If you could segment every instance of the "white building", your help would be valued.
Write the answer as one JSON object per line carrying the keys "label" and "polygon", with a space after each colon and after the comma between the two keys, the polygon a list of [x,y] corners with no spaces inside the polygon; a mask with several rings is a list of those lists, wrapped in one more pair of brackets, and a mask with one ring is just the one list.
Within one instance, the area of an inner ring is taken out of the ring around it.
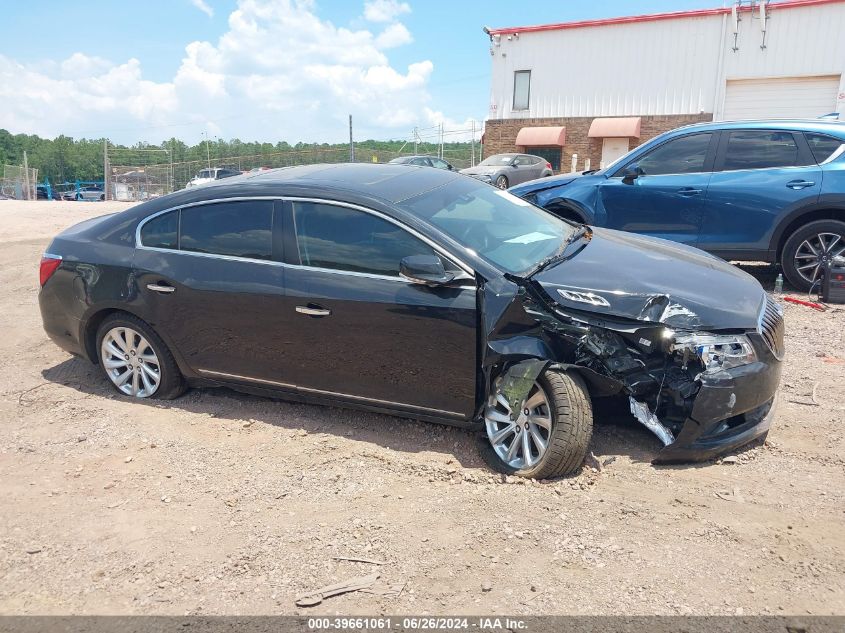
{"label": "white building", "polygon": [[523,27],[489,29],[492,66],[491,98],[485,132],[485,155],[508,151],[526,151],[543,155],[562,171],[571,170],[573,153],[578,155],[576,168],[597,167],[661,132],[695,121],[758,118],[816,117],[838,111],[845,120],[845,0],[788,0],[769,2],[744,0],[736,6],[722,8]]}

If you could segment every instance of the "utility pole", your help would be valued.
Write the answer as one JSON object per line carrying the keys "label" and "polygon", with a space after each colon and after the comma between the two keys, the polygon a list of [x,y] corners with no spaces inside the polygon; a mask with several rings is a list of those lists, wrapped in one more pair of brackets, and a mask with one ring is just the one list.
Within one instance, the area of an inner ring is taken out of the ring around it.
{"label": "utility pole", "polygon": [[443,124],[441,121],[440,126],[440,158],[443,159]]}
{"label": "utility pole", "polygon": [[208,131],[204,132],[205,136],[205,141],[207,153],[207,165],[209,169],[211,168],[210,161],[210,160],[209,137],[207,132]]}
{"label": "utility pole", "polygon": [[24,200],[30,200],[30,183],[28,167],[27,153],[24,149],[23,156],[24,182],[25,191],[24,192]]}
{"label": "utility pole", "polygon": [[475,167],[475,123],[474,118],[471,123],[471,129],[472,127],[471,136],[471,167]]}
{"label": "utility pole", "polygon": [[349,118],[349,135],[350,157],[350,162],[355,162],[355,157],[353,135],[352,116],[350,113]]}
{"label": "utility pole", "polygon": [[418,153],[418,139],[419,137],[418,132],[418,128],[414,127],[413,131],[414,141],[414,154],[417,155]]}
{"label": "utility pole", "polygon": [[109,199],[108,173],[109,169],[108,162],[108,143],[107,139],[104,139],[104,196],[105,200]]}

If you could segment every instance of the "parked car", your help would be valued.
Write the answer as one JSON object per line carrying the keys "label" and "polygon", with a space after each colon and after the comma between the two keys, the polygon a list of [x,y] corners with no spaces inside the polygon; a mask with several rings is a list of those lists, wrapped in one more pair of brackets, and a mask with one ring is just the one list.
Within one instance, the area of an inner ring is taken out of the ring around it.
{"label": "parked car", "polygon": [[390,164],[406,164],[420,166],[432,167],[454,171],[455,167],[446,161],[436,157],[434,157],[419,155],[421,156],[404,156],[395,158],[389,161]]}
{"label": "parked car", "polygon": [[75,199],[81,201],[101,201],[105,200],[105,193],[102,187],[92,185],[79,188],[79,190],[75,192]]}
{"label": "parked car", "polygon": [[545,159],[538,156],[523,154],[498,154],[489,157],[474,167],[460,170],[460,173],[472,176],[503,189],[521,183],[535,179],[548,177],[553,175],[552,165]]}
{"label": "parked car", "polygon": [[502,472],[544,478],[574,471],[583,461],[592,433],[592,399],[617,396],[665,443],[657,461],[701,460],[766,434],[772,419],[783,351],[782,313],[753,277],[702,251],[671,242],[602,228],[589,229],[558,218],[509,193],[442,169],[413,170],[397,165],[346,164],[301,166],[174,193],[113,215],[88,220],[56,236],[41,260],[39,301],[45,331],[60,347],[97,363],[117,393],[134,398],[176,398],[189,385],[221,385],[293,399],[368,409],[483,430],[483,454]]}
{"label": "parked car", "polygon": [[771,121],[722,122],[692,125],[663,134],[637,148],[604,169],[594,172],[568,174],[515,187],[510,191],[562,217],[593,225],[660,237],[692,245],[729,260],[778,262],[792,286],[803,291],[810,290],[825,262],[845,252],[845,123],[819,120]]}
{"label": "parked car", "polygon": [[228,168],[208,168],[200,171],[187,183],[186,188],[188,188],[210,183],[221,179],[241,175],[241,171]]}

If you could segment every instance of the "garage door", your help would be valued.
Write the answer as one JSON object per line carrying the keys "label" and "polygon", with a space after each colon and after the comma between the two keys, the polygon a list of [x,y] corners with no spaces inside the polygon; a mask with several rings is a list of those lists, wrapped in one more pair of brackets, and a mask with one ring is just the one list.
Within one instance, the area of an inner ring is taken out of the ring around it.
{"label": "garage door", "polygon": [[814,118],[835,111],[840,76],[828,76],[779,78],[727,81],[723,119],[728,120],[774,118]]}

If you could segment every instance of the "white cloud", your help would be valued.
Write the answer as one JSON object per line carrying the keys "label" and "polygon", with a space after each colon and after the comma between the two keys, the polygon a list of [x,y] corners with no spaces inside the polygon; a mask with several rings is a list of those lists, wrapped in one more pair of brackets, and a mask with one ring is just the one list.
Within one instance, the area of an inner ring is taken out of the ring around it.
{"label": "white cloud", "polygon": [[192,5],[204,13],[209,17],[213,17],[214,11],[212,7],[208,5],[205,0],[191,0]]}
{"label": "white cloud", "polygon": [[356,138],[408,138],[412,127],[430,124],[443,114],[432,110],[427,87],[435,67],[430,60],[420,60],[403,68],[392,66],[384,50],[413,41],[409,30],[400,22],[392,22],[380,32],[337,26],[317,15],[314,0],[240,0],[228,19],[228,29],[216,42],[198,41],[188,43],[178,69],[169,81],[155,82],[143,78],[141,62],[133,58],[119,64],[77,52],[63,62],[23,62],[0,55],[0,101],[3,105],[3,128],[51,137],[61,134],[94,137],[108,136],[114,142],[159,141],[174,135],[195,142],[206,129],[226,138],[274,141],[340,141],[346,136],[347,115],[353,114]]}
{"label": "white cloud", "polygon": [[391,48],[411,43],[413,39],[412,35],[404,25],[398,22],[390,25],[376,37],[375,42],[377,47],[382,49],[387,48]]}
{"label": "white cloud", "polygon": [[364,16],[366,20],[373,22],[391,22],[401,15],[410,12],[411,8],[407,3],[396,0],[368,0],[364,6]]}

